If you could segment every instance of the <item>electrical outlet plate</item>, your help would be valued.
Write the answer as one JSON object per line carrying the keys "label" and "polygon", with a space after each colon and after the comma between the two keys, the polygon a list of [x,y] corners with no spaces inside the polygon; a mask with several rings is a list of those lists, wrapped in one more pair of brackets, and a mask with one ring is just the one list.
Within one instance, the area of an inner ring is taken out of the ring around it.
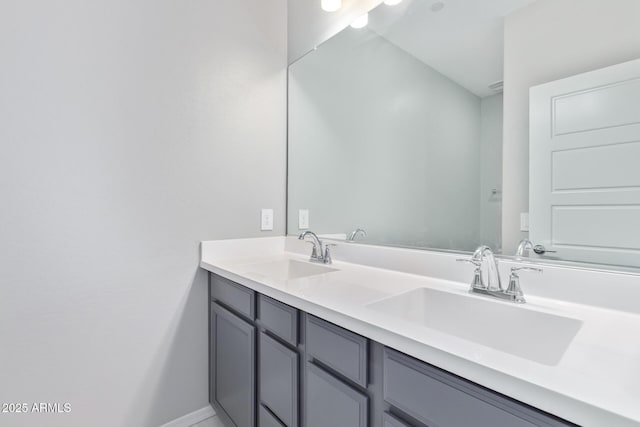
{"label": "electrical outlet plate", "polygon": [[274,213],[273,209],[262,209],[261,212],[261,230],[264,231],[269,231],[273,230],[274,217]]}
{"label": "electrical outlet plate", "polygon": [[300,209],[299,212],[299,222],[298,226],[299,230],[305,230],[309,228],[309,210],[307,209]]}

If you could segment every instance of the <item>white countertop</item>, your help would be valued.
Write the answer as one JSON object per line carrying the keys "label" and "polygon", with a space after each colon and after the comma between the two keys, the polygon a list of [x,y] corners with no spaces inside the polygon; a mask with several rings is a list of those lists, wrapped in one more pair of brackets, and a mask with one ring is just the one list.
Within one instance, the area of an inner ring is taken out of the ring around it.
{"label": "white countertop", "polygon": [[[522,280],[528,303],[518,307],[524,310],[541,310],[582,320],[583,325],[556,366],[545,365],[393,317],[367,307],[372,302],[418,288],[429,288],[466,295],[469,284],[459,277],[472,278],[471,269],[455,263],[456,255],[403,249],[381,248],[343,243],[334,249],[334,272],[291,280],[278,280],[249,274],[251,264],[288,259],[308,262],[308,245],[301,245],[291,237],[226,240],[203,242],[200,266],[273,298],[351,330],[364,336],[547,412],[584,426],[640,426],[640,306],[640,297],[633,304],[627,300],[640,296],[640,277],[606,272],[592,272],[562,267],[546,267],[545,279],[534,279],[529,286],[523,273]],[[368,263],[392,267],[396,270],[379,268],[341,260],[357,260],[365,255]],[[602,288],[604,307],[584,303],[598,300],[598,288]],[[410,273],[432,265],[433,276]],[[619,289],[620,307],[611,308],[618,302],[609,295]],[[572,292],[550,290],[561,286],[572,288]],[[576,302],[564,297],[577,293]],[[482,322],[482,319],[465,319],[471,322]],[[559,292],[557,298],[549,298],[555,292]],[[563,278],[561,283],[550,283]]]}

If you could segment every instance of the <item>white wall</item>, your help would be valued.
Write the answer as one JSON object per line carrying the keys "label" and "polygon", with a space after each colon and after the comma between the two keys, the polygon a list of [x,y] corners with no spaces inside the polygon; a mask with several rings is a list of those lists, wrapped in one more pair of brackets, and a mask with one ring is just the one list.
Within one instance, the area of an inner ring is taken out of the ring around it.
{"label": "white wall", "polygon": [[290,67],[289,108],[289,233],[297,232],[297,213],[300,208],[310,208],[310,229],[323,233],[347,233],[358,227],[366,228],[369,242],[473,250],[478,244],[479,233],[480,143],[480,99],[460,86],[372,32],[349,28]]}
{"label": "white wall", "polygon": [[342,8],[335,12],[327,12],[321,9],[321,0],[288,0],[288,57],[290,64],[323,42],[327,40],[347,26],[356,18],[380,4],[383,0],[342,0]]}
{"label": "white wall", "polygon": [[502,148],[503,140],[502,136],[503,126],[503,94],[495,94],[481,99],[481,111],[480,116],[481,124],[480,147],[479,151],[480,173],[480,242],[498,251],[501,249],[501,228],[502,194],[491,194],[494,189],[500,191],[502,187]]}
{"label": "white wall", "polygon": [[502,232],[504,253],[513,253],[518,243],[527,234],[520,232],[520,212],[528,212],[529,153],[528,149],[529,131],[529,88],[535,85],[623,62],[640,57],[640,0],[539,0],[507,17],[505,24],[504,123],[503,174],[503,219]]}
{"label": "white wall", "polygon": [[207,306],[206,275],[198,270],[199,240],[259,235],[259,208],[273,207],[277,218],[273,235],[284,233],[286,0],[195,0],[188,2],[172,0],[5,0],[0,5],[0,277],[0,402],[71,402],[71,414],[0,414],[0,426],[155,426],[207,405]]}

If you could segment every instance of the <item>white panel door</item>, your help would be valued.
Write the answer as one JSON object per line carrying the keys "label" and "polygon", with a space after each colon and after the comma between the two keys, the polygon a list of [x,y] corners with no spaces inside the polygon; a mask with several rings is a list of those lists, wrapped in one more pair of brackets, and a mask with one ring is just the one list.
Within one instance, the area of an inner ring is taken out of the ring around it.
{"label": "white panel door", "polygon": [[640,266],[640,59],[618,65],[533,87],[530,92],[530,239],[551,251],[544,256],[570,260],[610,264]]}

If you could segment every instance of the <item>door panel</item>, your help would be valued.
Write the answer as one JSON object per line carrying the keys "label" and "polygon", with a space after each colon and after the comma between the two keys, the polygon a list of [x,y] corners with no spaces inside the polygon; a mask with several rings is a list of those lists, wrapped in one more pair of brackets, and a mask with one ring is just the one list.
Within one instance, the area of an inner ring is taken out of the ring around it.
{"label": "door panel", "polygon": [[640,234],[637,230],[640,222],[640,59],[630,62],[544,84],[531,89],[530,135],[530,240],[557,253],[549,255],[560,259],[609,264],[640,266]]}

